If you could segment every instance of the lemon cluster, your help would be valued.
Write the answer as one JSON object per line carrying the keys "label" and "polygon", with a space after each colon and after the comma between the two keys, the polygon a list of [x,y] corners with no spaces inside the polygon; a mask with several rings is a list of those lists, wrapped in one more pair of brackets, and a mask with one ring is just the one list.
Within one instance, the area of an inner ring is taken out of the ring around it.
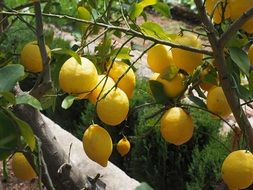
{"label": "lemon cluster", "polygon": [[[226,19],[230,18],[233,22],[237,19],[252,7],[253,3],[253,0],[206,0],[205,3],[205,8],[207,12],[210,16],[213,15],[212,19],[214,23],[219,24],[221,23],[222,19]],[[251,35],[253,32],[253,26],[252,28],[253,22],[253,18],[251,18],[240,28]]]}

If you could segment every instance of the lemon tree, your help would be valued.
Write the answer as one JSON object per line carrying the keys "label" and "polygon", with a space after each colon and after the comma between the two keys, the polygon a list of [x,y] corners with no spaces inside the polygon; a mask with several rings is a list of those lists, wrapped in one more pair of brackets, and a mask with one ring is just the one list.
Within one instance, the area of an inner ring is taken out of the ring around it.
{"label": "lemon tree", "polygon": [[[83,149],[89,159],[104,167],[110,166],[108,162],[113,150],[113,143],[121,156],[128,156],[137,138],[146,138],[147,133],[140,137],[135,137],[133,127],[129,125],[139,109],[146,106],[153,106],[153,113],[144,121],[150,126],[150,117],[158,120],[150,129],[159,129],[161,136],[160,142],[166,143],[166,147],[182,147],[188,143],[194,142],[194,136],[197,132],[194,120],[191,116],[191,108],[200,109],[216,116],[231,127],[232,136],[237,136],[237,144],[233,143],[231,154],[220,164],[222,180],[232,189],[248,188],[253,182],[252,172],[253,130],[243,107],[250,107],[253,99],[252,47],[253,19],[253,0],[194,0],[198,17],[201,23],[197,28],[184,28],[171,32],[170,26],[164,26],[150,20],[146,8],[150,8],[166,19],[170,16],[170,8],[168,4],[157,1],[142,0],[138,1],[68,1],[38,1],[28,2],[11,0],[0,2],[0,41],[0,160],[7,160],[13,156],[13,169],[16,176],[24,180],[29,180],[37,176],[34,171],[46,170],[49,165],[48,175],[38,176],[49,189],[53,189],[49,184],[61,189],[81,189],[87,186],[86,179],[79,175],[79,169],[71,159],[71,154],[64,151],[48,129],[50,123],[41,115],[41,111],[49,116],[63,108],[65,114],[77,109],[80,104],[84,110],[91,108],[95,111],[89,117],[88,125],[80,127],[83,132]],[[149,67],[154,75],[146,81],[149,86],[149,92],[139,92],[135,85],[139,79],[136,70],[144,67]],[[74,36],[75,40],[68,44],[60,43],[58,28],[63,28]],[[143,105],[138,105],[136,109],[132,101],[135,94],[146,93],[151,98]],[[123,138],[117,142],[118,136],[111,138],[109,129],[114,126],[111,130],[117,130],[117,134]],[[26,152],[25,156],[34,157],[34,162],[30,165],[22,154],[15,152]],[[235,119],[235,125],[231,125],[226,119],[232,113]],[[63,114],[59,116],[62,121],[72,116]],[[61,12],[63,4],[67,4],[69,9]],[[242,135],[237,135],[235,126],[239,127]],[[20,40],[21,32],[27,38]],[[79,124],[75,117],[70,119]],[[58,178],[60,172],[64,177]],[[60,101],[62,108],[57,107]],[[138,18],[143,15],[144,20]]]}

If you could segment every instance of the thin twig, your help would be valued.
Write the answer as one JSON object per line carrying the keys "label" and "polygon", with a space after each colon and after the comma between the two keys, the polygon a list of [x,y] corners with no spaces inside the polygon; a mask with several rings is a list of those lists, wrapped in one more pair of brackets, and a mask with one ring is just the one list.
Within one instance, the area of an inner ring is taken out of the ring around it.
{"label": "thin twig", "polygon": [[[84,23],[97,26],[104,28],[108,28],[108,29],[120,31],[129,35],[137,37],[143,39],[151,41],[158,44],[163,44],[169,46],[170,46],[173,48],[177,48],[193,52],[197,53],[201,53],[203,54],[212,56],[214,52],[202,49],[199,49],[188,46],[176,44],[166,40],[159,39],[155,37],[146,35],[141,32],[137,31],[132,29],[126,28],[119,26],[97,22],[80,19],[66,15],[52,14],[46,13],[42,13],[42,16],[47,17],[49,17],[61,19],[65,19],[77,22]],[[1,11],[0,14],[12,15],[15,16],[15,15],[32,16],[34,17],[36,15],[33,13],[21,12],[5,11]]]}

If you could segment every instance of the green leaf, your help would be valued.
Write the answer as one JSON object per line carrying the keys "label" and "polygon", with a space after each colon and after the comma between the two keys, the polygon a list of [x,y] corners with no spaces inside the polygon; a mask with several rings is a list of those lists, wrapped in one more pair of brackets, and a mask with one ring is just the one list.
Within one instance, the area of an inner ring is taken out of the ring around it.
{"label": "green leaf", "polygon": [[112,54],[111,52],[113,59],[115,56],[119,59],[128,59],[128,61],[131,57],[130,58],[130,53],[131,49],[124,47],[123,48],[119,49],[121,48],[117,48],[112,51]]}
{"label": "green leaf", "polygon": [[34,134],[32,130],[32,129],[29,124],[28,124],[24,121],[15,116],[13,113],[5,109],[5,112],[8,113],[9,116],[12,117],[12,118],[15,122],[19,128],[22,136],[27,144],[30,148],[33,151],[35,148],[36,142]]}
{"label": "green leaf", "polygon": [[[78,9],[78,16],[80,19],[87,20],[91,20],[92,17],[90,13],[85,7],[81,6],[79,6]],[[86,30],[89,25],[90,24],[82,23],[78,23],[78,25],[79,25],[82,32],[86,31]]]}
{"label": "green leaf", "polygon": [[137,190],[155,190],[147,184],[148,183],[142,182],[139,186],[134,189]]}
{"label": "green leaf", "polygon": [[132,10],[130,14],[130,18],[133,19],[134,19],[141,15],[145,7],[152,5],[155,5],[157,2],[157,0],[144,0],[139,3],[135,3]]}
{"label": "green leaf", "polygon": [[28,94],[23,94],[16,97],[16,104],[27,104],[37,109],[42,110],[42,107],[40,103],[37,99],[32,96]]}
{"label": "green leaf", "polygon": [[[248,36],[244,34],[240,33],[240,34],[231,38],[226,45],[226,47],[231,47],[229,48],[234,47],[240,48],[244,46],[248,43]],[[227,25],[230,26],[230,24]]]}
{"label": "green leaf", "polygon": [[6,159],[9,155],[13,153],[17,147],[18,142],[20,133],[16,124],[16,123],[11,121],[11,118],[8,117],[3,111],[4,110],[0,110],[0,160],[2,160]]}
{"label": "green leaf", "polygon": [[70,56],[75,58],[78,63],[81,64],[81,59],[79,55],[74,51],[70,49],[55,48],[57,49],[52,49],[54,50],[50,51],[56,54],[70,55]]}
{"label": "green leaf", "polygon": [[67,95],[69,96],[65,97],[61,105],[62,108],[64,109],[68,109],[70,106],[71,108],[71,106],[73,103],[76,97],[71,95]]}
{"label": "green leaf", "polygon": [[78,17],[84,20],[90,20],[91,19],[91,15],[89,11],[84,7],[83,6],[79,6],[78,9]]}
{"label": "green leaf", "polygon": [[16,117],[15,119],[21,131],[21,134],[28,145],[32,151],[35,149],[36,142],[34,134],[30,126],[30,125]]}
{"label": "green leaf", "polygon": [[54,89],[51,89],[49,90],[41,97],[39,99],[40,102],[43,110],[50,108],[48,107],[53,107],[53,106],[55,103],[57,97],[56,93]]}
{"label": "green leaf", "polygon": [[152,22],[147,22],[143,23],[140,27],[142,32],[147,35],[150,36],[157,38],[160,38],[161,39],[170,41],[173,36],[173,35],[170,34],[164,31],[164,30],[159,24]]}
{"label": "green leaf", "polygon": [[206,105],[203,100],[195,96],[191,95],[187,97],[193,102],[193,103],[202,108],[203,108],[207,109]]}
{"label": "green leaf", "polygon": [[10,65],[5,66],[1,68],[0,69],[0,92],[6,92],[11,91],[17,82],[21,78],[25,75],[24,68],[22,65],[18,64],[12,64]]}
{"label": "green leaf", "polygon": [[172,17],[171,16],[170,7],[167,3],[159,2],[154,5],[153,6],[154,9],[163,16],[167,17],[168,18]]}
{"label": "green leaf", "polygon": [[208,74],[204,76],[205,77],[201,80],[204,82],[210,83],[216,85],[217,85],[217,81],[218,77],[216,70],[213,68],[210,70],[209,70]]}
{"label": "green leaf", "polygon": [[3,98],[9,102],[9,103],[14,104],[16,103],[15,96],[13,93],[9,92],[3,92],[1,93],[0,93],[3,97]]}
{"label": "green leaf", "polygon": [[163,103],[161,104],[168,102],[168,98],[164,90],[163,84],[157,81],[153,80],[149,80],[149,86],[153,96],[155,99],[157,103]]}
{"label": "green leaf", "polygon": [[162,79],[164,79],[168,81],[172,80],[176,75],[178,73],[179,69],[176,65],[172,64],[173,65],[169,65],[169,66],[165,73],[163,73],[160,75]]}
{"label": "green leaf", "polygon": [[244,52],[241,48],[231,47],[233,48],[229,48],[231,59],[232,59],[235,64],[236,62],[236,64],[245,75],[246,73],[246,76],[249,76],[250,65],[250,61],[248,56],[245,51]]}
{"label": "green leaf", "polygon": [[249,85],[249,90],[251,95],[253,96],[253,72],[251,72],[248,79]]}

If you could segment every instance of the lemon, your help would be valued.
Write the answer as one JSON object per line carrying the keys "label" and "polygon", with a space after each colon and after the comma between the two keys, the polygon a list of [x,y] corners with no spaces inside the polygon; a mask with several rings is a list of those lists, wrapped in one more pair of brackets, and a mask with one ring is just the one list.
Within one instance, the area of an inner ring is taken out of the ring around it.
{"label": "lemon", "polygon": [[248,52],[248,56],[250,60],[251,65],[253,65],[253,44],[252,44],[249,49]]}
{"label": "lemon", "polygon": [[[223,8],[222,6],[225,6],[225,0],[222,0],[223,5],[218,1],[220,0],[206,0],[205,5],[206,10],[209,15],[213,14],[213,19],[214,23],[219,24],[221,23],[222,19],[222,17],[224,13],[224,19],[226,19],[230,17],[230,13],[228,5],[226,5],[225,12],[223,13]],[[215,7],[217,4],[217,3],[220,3],[217,5],[219,6]]]}
{"label": "lemon", "polygon": [[117,150],[122,157],[126,155],[130,150],[131,146],[130,143],[126,137],[123,137],[117,144]]}
{"label": "lemon", "polygon": [[[229,4],[231,17],[232,20],[236,20],[237,19],[241,16],[253,6],[253,0],[229,0]],[[242,29],[248,33],[253,33],[253,18],[252,16],[242,27]]]}
{"label": "lemon", "polygon": [[185,77],[182,73],[177,73],[173,79],[169,80],[162,78],[162,75],[158,73],[154,73],[150,80],[154,80],[159,82],[162,83],[163,87],[165,92],[168,97],[173,98],[179,96],[185,89],[186,88],[184,83]]}
{"label": "lemon", "polygon": [[37,177],[37,175],[30,164],[27,160],[23,154],[24,153],[15,153],[12,158],[12,168],[14,175],[18,178],[22,180],[32,180],[32,179]]}
{"label": "lemon", "polygon": [[[203,54],[193,52],[176,48],[172,48],[172,54],[175,65],[179,68],[186,71],[187,73],[192,74],[195,68],[201,64],[202,64]],[[184,32],[183,35],[176,36],[175,43],[179,45],[183,45],[199,49],[203,49],[202,48],[201,40],[197,37],[197,35],[188,32]]]}
{"label": "lemon", "polygon": [[[41,72],[43,70],[43,66],[42,59],[39,47],[37,41],[33,41],[26,44],[21,51],[21,63],[25,68],[28,71],[35,73]],[[48,46],[46,45],[45,44],[47,55],[48,53],[49,58],[51,58],[51,52]]]}
{"label": "lemon", "polygon": [[182,108],[178,107],[174,107],[169,109],[169,110],[165,112],[161,119],[161,125],[160,129],[162,137],[168,142],[176,145],[180,145],[190,140],[193,134],[194,129],[192,117],[186,113]]}
{"label": "lemon", "polygon": [[87,93],[91,91],[96,86],[98,79],[98,75],[97,70],[93,63],[89,60],[83,57],[81,57],[81,64],[78,63],[74,57],[71,57],[63,64],[60,70],[59,77],[59,83],[62,90],[68,93],[76,94]]}
{"label": "lemon", "polygon": [[[97,100],[102,97],[101,96],[101,95],[103,91],[108,92],[108,90],[110,90],[115,84],[114,80],[110,77],[105,75],[99,75],[98,78],[98,82],[95,89],[89,94],[88,99],[94,104],[96,104]],[[99,96],[100,94],[100,97]]]}
{"label": "lemon", "polygon": [[108,163],[108,160],[112,152],[113,147],[112,142],[112,140],[108,132],[103,128],[96,124],[92,124],[85,130],[82,141],[83,141],[83,147],[86,154],[90,159],[104,167],[106,167]]}
{"label": "lemon", "polygon": [[175,65],[174,64],[171,51],[171,47],[160,44],[158,44],[147,51],[147,62],[150,68],[153,72],[162,73],[166,72],[171,64]]}
{"label": "lemon", "polygon": [[251,152],[244,150],[238,150],[229,154],[225,159],[222,165],[222,169],[221,169],[223,181],[228,185],[230,189],[244,189],[248,187],[252,184],[253,180],[253,156]]}
{"label": "lemon", "polygon": [[109,125],[110,125],[114,126],[119,124],[124,120],[126,119],[129,109],[129,101],[127,95],[119,88],[118,88],[111,90],[104,98],[104,96],[106,92],[103,92],[101,95],[101,100],[97,102],[96,111],[100,120]]}
{"label": "lemon", "polygon": [[208,91],[206,102],[207,100],[207,106],[208,110],[224,118],[230,115],[231,114],[231,110],[224,93],[222,88],[220,87],[215,87]]}
{"label": "lemon", "polygon": [[111,68],[108,75],[109,75],[116,83],[123,74],[125,76],[121,79],[120,80],[117,86],[118,87],[124,91],[127,94],[128,98],[131,98],[133,94],[136,82],[136,79],[135,74],[132,68],[130,68],[128,67],[130,66],[123,62],[116,62],[118,61],[114,62],[112,67],[110,65],[106,68],[109,70],[110,66]]}

